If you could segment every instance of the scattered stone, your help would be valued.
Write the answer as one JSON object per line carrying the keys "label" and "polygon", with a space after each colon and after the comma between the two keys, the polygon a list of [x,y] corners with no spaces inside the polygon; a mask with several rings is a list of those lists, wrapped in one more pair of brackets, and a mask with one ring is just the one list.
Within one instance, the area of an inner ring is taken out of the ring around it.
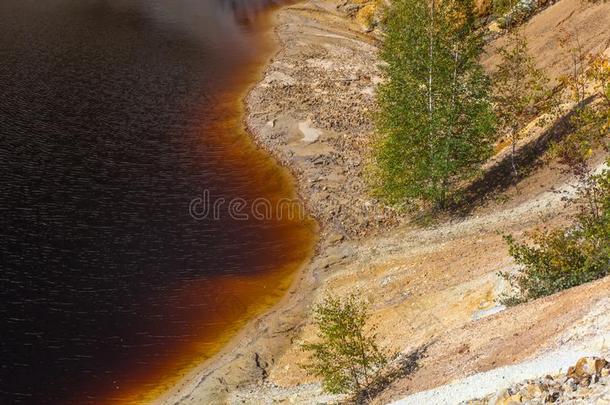
{"label": "scattered stone", "polygon": [[591,377],[593,375],[598,375],[604,367],[608,365],[608,362],[604,359],[593,357],[584,357],[579,360],[574,367],[570,367],[568,370],[567,375],[573,378],[578,380]]}
{"label": "scattered stone", "polygon": [[610,397],[610,364],[607,360],[596,357],[582,357],[574,366],[569,368],[565,375],[553,376],[547,376],[537,379],[525,381],[486,397],[465,402],[469,405],[503,405],[527,403],[536,404],[569,402],[570,403],[581,403],[604,404]]}
{"label": "scattered stone", "polygon": [[334,244],[340,242],[344,240],[344,236],[341,234],[335,233],[333,233],[329,235],[328,238],[329,243]]}
{"label": "scattered stone", "polygon": [[[353,239],[384,231],[405,221],[402,214],[371,197],[365,174],[368,147],[374,127],[369,113],[374,110],[374,89],[382,80],[378,64],[377,51],[374,39],[368,41],[361,35],[341,31],[330,40],[320,39],[312,40],[293,35],[291,27],[279,32],[282,47],[266,70],[263,80],[250,92],[246,101],[251,108],[247,118],[248,127],[258,143],[284,165],[290,168],[298,179],[299,195],[305,199],[306,209],[321,225],[321,243],[336,243],[336,236],[330,236],[338,231],[346,238]],[[342,11],[357,13],[364,5],[353,6],[347,1],[339,6]],[[319,197],[320,190],[326,193]],[[329,180],[315,180],[321,177]]]}
{"label": "scattered stone", "polygon": [[489,32],[490,31],[494,33],[499,33],[503,32],[503,30],[500,26],[500,24],[496,21],[495,21],[488,25]]}
{"label": "scattered stone", "polygon": [[334,265],[338,263],[345,258],[345,256],[339,255],[330,254],[321,260],[322,268],[327,269]]}
{"label": "scattered stone", "polygon": [[299,131],[304,135],[302,141],[306,143],[311,143],[315,142],[319,139],[320,135],[320,131],[315,128],[311,127],[311,123],[308,119],[308,121],[298,123],[298,127]]}

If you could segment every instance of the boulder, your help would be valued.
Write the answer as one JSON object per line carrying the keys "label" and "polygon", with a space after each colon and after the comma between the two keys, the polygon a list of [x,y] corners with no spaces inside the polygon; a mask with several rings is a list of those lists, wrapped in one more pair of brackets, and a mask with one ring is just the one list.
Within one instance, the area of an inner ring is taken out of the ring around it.
{"label": "boulder", "polygon": [[593,375],[600,375],[602,370],[609,363],[604,359],[596,357],[583,357],[577,361],[576,365],[568,369],[567,375],[572,378],[579,379],[587,378]]}

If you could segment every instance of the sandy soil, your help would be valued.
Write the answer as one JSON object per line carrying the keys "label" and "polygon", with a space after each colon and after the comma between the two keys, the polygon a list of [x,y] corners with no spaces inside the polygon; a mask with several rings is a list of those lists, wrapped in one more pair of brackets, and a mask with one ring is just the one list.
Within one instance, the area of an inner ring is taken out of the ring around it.
{"label": "sandy soil", "polygon": [[[308,264],[290,293],[271,312],[252,322],[225,350],[193,372],[157,403],[166,404],[216,404],[327,403],[339,399],[322,394],[319,384],[307,377],[297,365],[305,359],[297,343],[310,338],[313,332],[306,310],[328,293],[340,295],[356,291],[370,303],[383,347],[405,353],[427,345],[419,370],[381,393],[376,402],[385,403],[479,373],[535,359],[551,350],[573,350],[562,338],[568,331],[580,331],[592,339],[599,335],[597,325],[608,317],[607,312],[590,312],[610,294],[610,279],[605,279],[507,310],[497,304],[497,297],[508,288],[497,272],[515,269],[500,232],[519,236],[543,223],[549,227],[566,221],[566,211],[562,197],[575,191],[571,179],[554,165],[540,164],[539,156],[548,146],[548,139],[561,135],[561,126],[554,126],[523,142],[523,148],[535,151],[522,162],[534,168],[514,187],[510,185],[500,157],[490,169],[485,184],[492,185],[486,190],[476,189],[472,207],[461,217],[424,228],[402,223],[397,214],[368,196],[363,175],[367,145],[372,130],[369,115],[374,99],[374,86],[380,78],[376,66],[376,40],[364,34],[337,10],[337,2],[322,0],[310,0],[281,9],[277,14],[276,33],[281,47],[266,70],[263,80],[249,93],[247,123],[257,142],[296,174],[301,195],[322,226],[322,239],[317,256]],[[605,48],[602,39],[610,40],[610,2],[591,6],[576,0],[562,0],[531,19],[525,27],[535,58],[557,76],[565,66],[556,35],[558,24],[578,31],[587,49]],[[489,44],[490,53],[483,63],[490,69],[494,64],[493,51],[503,38]]]}
{"label": "sandy soil", "polygon": [[[610,45],[610,24],[608,24],[608,16],[610,12],[610,4],[602,1],[594,2],[575,0],[562,0],[544,10],[521,27],[521,32],[528,40],[528,45],[531,53],[535,58],[537,67],[545,70],[551,78],[556,78],[569,72],[571,66],[560,46],[560,39],[569,34],[573,34],[582,47],[583,53],[595,53],[605,51]],[[483,63],[489,68],[494,67],[500,60],[495,50],[506,43],[505,38],[500,38],[490,43],[486,50],[487,54],[483,59]]]}
{"label": "sandy soil", "polygon": [[282,46],[267,68],[264,79],[250,93],[247,99],[249,113],[247,124],[258,143],[292,171],[298,179],[299,190],[312,214],[322,226],[322,238],[329,237],[331,243],[372,233],[398,223],[400,218],[394,211],[380,204],[368,195],[364,174],[368,144],[372,128],[372,112],[374,105],[374,86],[380,79],[377,64],[375,39],[360,32],[358,26],[346,19],[336,9],[337,3],[326,1],[308,1],[283,9],[278,16],[279,23],[276,30]]}

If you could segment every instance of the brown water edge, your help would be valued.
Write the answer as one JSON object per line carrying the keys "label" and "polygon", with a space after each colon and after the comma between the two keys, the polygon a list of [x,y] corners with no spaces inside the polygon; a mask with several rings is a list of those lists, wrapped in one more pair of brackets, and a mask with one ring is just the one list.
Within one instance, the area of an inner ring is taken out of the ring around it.
{"label": "brown water edge", "polygon": [[[194,334],[199,338],[176,348],[171,360],[157,366],[148,365],[135,371],[129,380],[137,383],[119,387],[113,392],[102,393],[103,403],[114,404],[135,404],[150,403],[168,391],[193,370],[212,358],[216,354],[251,321],[268,311],[282,299],[293,284],[297,275],[313,255],[317,239],[318,226],[304,211],[303,206],[291,205],[289,215],[284,211],[281,221],[286,225],[278,240],[284,241],[289,252],[277,258],[278,266],[263,274],[249,274],[202,278],[198,280],[191,280],[175,288],[176,293],[185,308],[200,307],[200,312],[190,314]],[[242,65],[232,81],[222,94],[215,95],[214,113],[219,119],[201,129],[202,140],[210,141],[208,133],[222,133],[223,137],[215,137],[216,146],[222,149],[226,162],[242,162],[243,167],[257,167],[249,172],[259,184],[266,184],[264,196],[273,204],[282,199],[298,199],[294,177],[265,152],[257,146],[245,127],[246,110],[244,100],[251,87],[260,80],[266,64],[275,52],[277,45],[273,37],[273,14],[284,5],[273,4],[248,24],[258,37],[258,52],[253,52],[250,61]],[[209,114],[209,109],[201,114]]]}
{"label": "brown water edge", "polygon": [[[288,266],[273,273],[253,276],[229,277],[223,280],[214,280],[214,287],[221,293],[217,295],[224,310],[217,312],[218,328],[208,330],[209,339],[195,342],[183,348],[172,364],[168,365],[159,376],[152,376],[142,385],[129,390],[122,390],[121,394],[109,394],[103,403],[114,404],[120,403],[131,404],[138,404],[151,403],[168,392],[198,367],[213,359],[249,322],[264,313],[280,301],[293,283],[296,269],[299,265],[295,263],[296,267]],[[194,302],[200,298],[199,292],[208,290],[210,286],[207,280],[202,280],[198,286],[190,286],[187,294]],[[262,292],[268,284],[273,284],[275,288]],[[246,313],[240,310],[245,307],[247,308]],[[227,327],[230,319],[231,326]]]}

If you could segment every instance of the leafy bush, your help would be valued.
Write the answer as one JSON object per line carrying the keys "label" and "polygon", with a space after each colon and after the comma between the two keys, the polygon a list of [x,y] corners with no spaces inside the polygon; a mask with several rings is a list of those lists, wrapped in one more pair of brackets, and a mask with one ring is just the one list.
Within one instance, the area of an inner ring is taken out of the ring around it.
{"label": "leafy bush", "polygon": [[375,335],[369,335],[365,334],[364,328],[369,316],[367,306],[353,294],[342,300],[337,298],[329,297],[314,308],[314,322],[318,330],[316,343],[307,343],[302,345],[302,349],[310,353],[309,362],[301,366],[311,375],[321,377],[324,390],[332,394],[347,393],[357,396],[375,383],[383,368],[388,362],[386,355],[380,350],[375,342]]}
{"label": "leafy bush", "polygon": [[356,14],[355,19],[364,29],[368,31],[373,29],[379,25],[382,22],[384,14],[384,9],[385,5],[382,0],[373,0],[365,4],[360,8]]}
{"label": "leafy bush", "polygon": [[506,237],[510,253],[521,268],[518,274],[501,273],[517,290],[516,294],[505,298],[504,303],[511,305],[548,295],[606,276],[610,274],[610,170],[605,170],[601,175],[591,177],[585,185],[580,189],[579,198],[576,202],[579,206],[579,212],[573,225],[566,228],[535,233],[532,238],[533,244],[518,243],[511,235]]}
{"label": "leafy bush", "polygon": [[504,16],[507,13],[513,8],[515,4],[515,0],[493,0],[492,3],[492,11],[495,16],[500,17]]}
{"label": "leafy bush", "polygon": [[[586,55],[576,35],[568,34],[561,41],[570,65],[570,73],[560,79],[564,87],[569,90],[572,101],[577,105],[570,121],[572,130],[555,148],[555,153],[559,158],[580,181],[579,197],[570,203],[578,205],[579,209],[572,225],[561,229],[537,232],[532,237],[532,244],[519,243],[511,236],[506,237],[510,253],[522,270],[517,275],[503,274],[517,289],[517,294],[505,298],[506,304],[513,304],[548,295],[610,274],[610,171],[606,170],[600,175],[592,176],[589,161],[595,149],[608,148],[610,125],[610,63],[604,55]],[[610,159],[605,164],[610,165]]]}

